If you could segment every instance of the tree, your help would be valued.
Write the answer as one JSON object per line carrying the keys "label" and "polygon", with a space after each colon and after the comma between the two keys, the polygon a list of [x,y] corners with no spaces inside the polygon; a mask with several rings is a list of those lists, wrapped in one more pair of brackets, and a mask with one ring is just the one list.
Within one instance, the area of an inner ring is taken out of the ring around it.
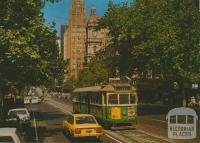
{"label": "tree", "polygon": [[[62,74],[64,73],[64,62],[60,57],[58,50],[58,46],[56,42],[56,32],[53,24],[47,25],[44,23],[44,19],[41,10],[46,2],[42,0],[34,1],[36,0],[12,0],[14,1],[6,0],[0,0],[0,58],[0,77],[10,83],[17,88],[20,95],[25,86],[40,85],[48,85],[49,82],[53,80],[63,78]],[[59,0],[49,0],[52,2],[55,2]]]}
{"label": "tree", "polygon": [[77,85],[77,81],[75,80],[69,79],[63,83],[63,92],[66,93],[70,93],[74,90]]}
{"label": "tree", "polygon": [[97,61],[93,61],[87,65],[89,66],[83,70],[80,74],[77,84],[80,86],[87,86],[96,85],[101,83],[107,81],[108,77],[108,72],[104,63],[102,62]]}
{"label": "tree", "polygon": [[[111,37],[111,41],[109,47],[114,47],[117,53],[118,51],[119,55],[118,57],[119,61],[119,67],[120,73],[121,75],[125,75],[129,74],[131,70],[130,68],[133,64],[131,60],[131,46],[132,48],[131,35],[132,27],[130,28],[131,21],[130,18],[132,18],[132,10],[128,4],[127,3],[119,4],[114,4],[111,0],[108,5],[108,9],[104,15],[99,21],[97,30],[103,28],[105,28],[109,30],[109,31],[108,35]],[[111,63],[109,64],[113,65],[116,63]],[[112,61],[110,62],[114,62],[116,61]]]}
{"label": "tree", "polygon": [[[112,41],[115,45],[121,57],[119,66],[126,69],[119,68],[122,74],[127,73],[131,75],[133,71],[137,71],[139,74],[148,71],[152,71],[153,75],[160,74],[162,79],[169,81],[172,83],[177,82],[183,98],[185,97],[185,90],[186,86],[193,82],[196,83],[200,81],[200,66],[199,62],[200,52],[200,16],[198,7],[193,0],[174,0],[170,1],[160,0],[136,0],[129,5],[125,4],[114,4],[110,2],[106,13],[99,21],[100,28],[107,28],[110,30],[109,34],[112,38]],[[128,60],[128,66],[125,64]]]}

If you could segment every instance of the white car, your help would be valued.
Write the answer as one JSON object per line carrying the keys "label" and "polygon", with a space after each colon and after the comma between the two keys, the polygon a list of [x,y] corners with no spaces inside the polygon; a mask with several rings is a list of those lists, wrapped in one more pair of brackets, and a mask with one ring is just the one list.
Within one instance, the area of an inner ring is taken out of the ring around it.
{"label": "white car", "polygon": [[34,104],[41,103],[42,101],[39,97],[35,96],[34,95],[31,99],[31,103]]}
{"label": "white car", "polygon": [[31,97],[25,97],[24,100],[24,104],[30,104],[31,102]]}
{"label": "white car", "polygon": [[17,115],[19,118],[22,124],[22,126],[30,126],[30,115],[27,109],[28,108],[18,108],[14,109],[11,109],[8,111],[8,115]]}
{"label": "white car", "polygon": [[21,137],[17,131],[17,129],[15,128],[0,128],[0,143],[23,143],[23,139],[22,141]]}

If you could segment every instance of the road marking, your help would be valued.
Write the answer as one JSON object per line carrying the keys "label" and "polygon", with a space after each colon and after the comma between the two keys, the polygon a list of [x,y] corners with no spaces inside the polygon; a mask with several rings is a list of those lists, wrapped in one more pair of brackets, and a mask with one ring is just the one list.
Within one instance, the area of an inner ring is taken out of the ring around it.
{"label": "road marking", "polygon": [[155,121],[163,123],[167,123],[167,121],[156,119],[152,119],[150,120]]}
{"label": "road marking", "polygon": [[119,143],[124,143],[114,138],[108,134],[105,134],[106,136]]}
{"label": "road marking", "polygon": [[38,139],[37,126],[35,118],[35,115],[33,111],[33,116],[34,120],[33,118],[34,122],[35,131],[36,141],[38,143]]}

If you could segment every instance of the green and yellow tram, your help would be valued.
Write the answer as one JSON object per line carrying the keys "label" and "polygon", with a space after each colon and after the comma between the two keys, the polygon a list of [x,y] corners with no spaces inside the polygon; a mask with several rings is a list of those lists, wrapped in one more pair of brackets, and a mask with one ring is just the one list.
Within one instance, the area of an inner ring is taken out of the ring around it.
{"label": "green and yellow tram", "polygon": [[73,112],[76,113],[88,113],[94,115],[99,122],[106,126],[118,127],[121,126],[133,125],[137,123],[137,95],[136,88],[135,88],[128,83],[119,82],[115,82],[113,83],[109,83],[104,85],[87,87],[80,88],[76,88],[73,92],[74,97],[73,100]]}

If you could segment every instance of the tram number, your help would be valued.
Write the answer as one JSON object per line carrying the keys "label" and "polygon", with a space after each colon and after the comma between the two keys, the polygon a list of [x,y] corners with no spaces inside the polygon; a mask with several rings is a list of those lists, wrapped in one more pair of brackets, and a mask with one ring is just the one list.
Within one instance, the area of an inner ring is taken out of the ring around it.
{"label": "tram number", "polygon": [[120,108],[116,107],[113,107],[111,110],[111,118],[114,119],[121,119],[121,112]]}

